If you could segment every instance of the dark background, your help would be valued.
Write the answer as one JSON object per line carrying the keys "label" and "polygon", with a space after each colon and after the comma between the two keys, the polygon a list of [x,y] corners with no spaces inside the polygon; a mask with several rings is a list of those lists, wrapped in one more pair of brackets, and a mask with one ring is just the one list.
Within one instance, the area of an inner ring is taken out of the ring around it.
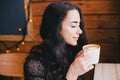
{"label": "dark background", "polygon": [[13,1],[9,0],[0,0],[0,35],[22,35],[22,32],[21,32],[17,29],[22,28],[23,28],[25,24],[26,20],[24,6],[24,0],[11,0]]}

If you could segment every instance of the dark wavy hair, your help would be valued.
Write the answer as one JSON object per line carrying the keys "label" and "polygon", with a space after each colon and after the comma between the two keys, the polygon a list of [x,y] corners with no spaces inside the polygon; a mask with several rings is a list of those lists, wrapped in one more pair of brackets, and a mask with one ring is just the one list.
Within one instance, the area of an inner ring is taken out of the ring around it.
{"label": "dark wavy hair", "polygon": [[[82,47],[83,45],[87,44],[87,36],[86,31],[84,25],[82,13],[79,7],[73,4],[71,4],[67,2],[54,2],[56,3],[52,3],[49,5],[48,6],[45,11],[43,16],[42,23],[40,29],[40,34],[44,41],[47,41],[48,45],[51,45],[51,48],[52,46],[58,60],[62,59],[62,61],[65,55],[64,53],[66,48],[65,48],[66,46],[64,40],[60,34],[61,28],[61,24],[63,20],[66,16],[68,11],[71,10],[75,9],[79,11],[80,17],[80,28],[81,28],[83,32],[80,36],[78,41],[78,45],[74,47],[70,46],[71,45],[67,46],[71,49],[69,49],[70,51],[73,50],[72,53],[74,50],[74,54],[78,52]],[[63,54],[62,52],[63,50]]]}
{"label": "dark wavy hair", "polygon": [[[54,70],[52,71],[56,70],[54,71],[60,70],[59,68],[65,68],[64,71],[63,71],[59,73],[65,76],[67,69],[69,65],[74,60],[74,56],[78,53],[78,51],[82,49],[82,46],[88,43],[87,39],[87,35],[84,25],[82,13],[80,9],[80,8],[73,4],[66,2],[56,2],[49,4],[46,9],[43,15],[42,22],[40,28],[40,34],[43,39],[43,41],[41,45],[40,46],[42,45],[43,46],[42,49],[44,53],[45,56],[47,54],[48,63],[50,62],[51,65],[49,65],[49,69]],[[80,36],[78,40],[78,44],[75,46],[73,46],[66,44],[63,38],[60,34],[61,29],[61,25],[62,21],[66,18],[67,12],[70,10],[74,10],[74,9],[78,11],[80,15],[80,28],[81,28],[83,32]],[[52,62],[54,62],[54,65],[59,65],[58,68],[57,68],[50,69],[53,67]],[[37,48],[39,49],[40,47],[38,46]],[[68,65],[67,67],[65,66]],[[62,70],[64,69],[60,69]],[[62,80],[64,80],[63,78]]]}

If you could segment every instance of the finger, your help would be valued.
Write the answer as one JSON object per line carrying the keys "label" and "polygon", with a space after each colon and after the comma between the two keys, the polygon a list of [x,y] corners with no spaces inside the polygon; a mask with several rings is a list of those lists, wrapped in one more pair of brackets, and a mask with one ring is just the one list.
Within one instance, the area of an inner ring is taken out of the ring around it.
{"label": "finger", "polygon": [[90,66],[84,66],[85,73],[86,72],[87,72],[93,69],[95,67],[92,65],[88,65]]}
{"label": "finger", "polygon": [[85,63],[84,61],[84,66],[88,67],[88,66],[92,65],[90,60],[88,58],[88,61],[87,59]]}
{"label": "finger", "polygon": [[83,55],[82,58],[78,58],[80,57],[77,58],[84,60],[82,61],[88,62],[90,60],[90,56],[87,54],[85,55]]}
{"label": "finger", "polygon": [[87,66],[91,64],[89,62],[90,58],[89,60],[90,56],[89,55],[85,55],[81,57],[81,56],[78,57],[74,60],[78,61],[79,64],[84,66],[88,65]]}
{"label": "finger", "polygon": [[82,50],[74,57],[77,58],[79,56],[83,56],[84,55],[84,51]]}
{"label": "finger", "polygon": [[87,66],[91,65],[90,61],[90,57],[87,53],[87,55],[84,55],[83,60],[84,61],[84,65]]}
{"label": "finger", "polygon": [[88,67],[88,71],[94,68],[94,66],[93,65],[89,65]]}
{"label": "finger", "polygon": [[87,54],[88,55],[84,55],[84,53],[81,53],[81,55],[79,55],[76,57],[74,58],[79,60],[81,61],[84,61],[90,58],[91,57]]}

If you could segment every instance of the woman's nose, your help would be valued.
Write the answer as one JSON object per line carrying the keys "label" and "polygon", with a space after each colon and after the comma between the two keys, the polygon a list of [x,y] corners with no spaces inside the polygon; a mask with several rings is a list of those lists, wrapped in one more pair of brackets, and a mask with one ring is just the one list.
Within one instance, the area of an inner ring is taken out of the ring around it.
{"label": "woman's nose", "polygon": [[82,34],[82,31],[80,27],[79,27],[77,31],[77,34]]}

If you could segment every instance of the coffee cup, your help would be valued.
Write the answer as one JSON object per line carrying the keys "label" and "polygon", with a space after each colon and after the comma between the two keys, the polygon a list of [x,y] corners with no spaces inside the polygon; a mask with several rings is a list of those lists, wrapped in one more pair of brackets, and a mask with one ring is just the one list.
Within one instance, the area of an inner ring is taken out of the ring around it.
{"label": "coffee cup", "polygon": [[84,54],[88,54],[90,57],[90,63],[93,64],[97,64],[99,62],[100,52],[100,45],[96,44],[86,44],[88,45],[84,45],[83,48],[83,49],[86,53]]}

